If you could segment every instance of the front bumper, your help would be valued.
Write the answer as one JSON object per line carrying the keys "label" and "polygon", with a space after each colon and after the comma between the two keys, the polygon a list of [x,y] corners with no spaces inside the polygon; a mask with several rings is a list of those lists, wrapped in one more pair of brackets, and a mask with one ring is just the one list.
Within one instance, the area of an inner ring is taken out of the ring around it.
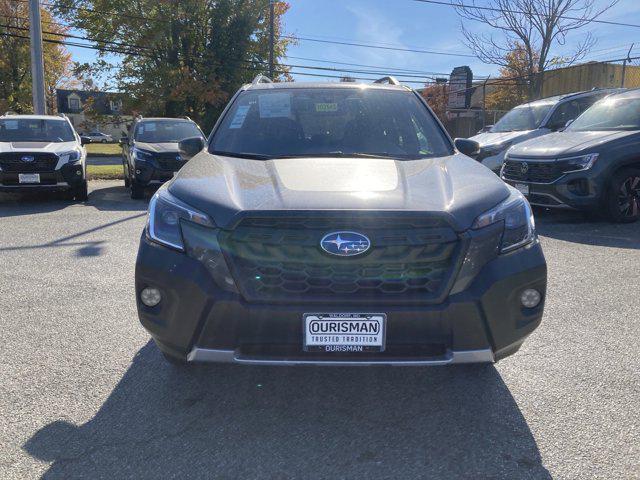
{"label": "front bumper", "polygon": [[[10,172],[0,170],[0,191],[9,192],[15,192],[41,190],[54,191],[68,190],[74,188],[80,187],[86,178],[85,169],[83,162],[79,162],[74,164],[65,164],[59,169],[52,171],[35,172],[31,171],[27,172]],[[40,183],[28,184],[20,184],[19,179],[19,173],[36,173],[40,175]]]}
{"label": "front bumper", "polygon": [[135,160],[134,181],[140,186],[160,185],[172,179],[179,169],[174,170],[170,169],[168,170],[160,168],[154,162]]}
{"label": "front bumper", "polygon": [[579,172],[569,173],[550,183],[540,183],[530,182],[508,178],[503,175],[501,177],[505,183],[518,188],[518,185],[527,185],[529,191],[525,195],[531,205],[550,208],[577,210],[591,210],[600,206],[605,188],[604,182],[600,181],[599,177],[592,175],[589,170]]}
{"label": "front bumper", "polygon": [[[202,263],[184,254],[153,243],[143,233],[136,265],[136,296],[140,321],[165,353],[190,361],[234,362],[243,364],[396,365],[441,365],[459,363],[495,361],[516,352],[524,340],[541,322],[546,288],[546,264],[540,246],[537,242],[515,252],[495,257],[459,293],[451,294],[443,303],[428,305],[374,305],[278,304],[248,303],[239,294],[220,289]],[[384,352],[366,353],[327,353],[307,352],[302,349],[303,313],[329,311],[387,313],[386,347]],[[542,293],[543,301],[532,310],[520,306],[519,295],[525,288],[535,288]],[[149,286],[160,288],[163,301],[155,307],[147,307],[139,301],[140,291]]]}

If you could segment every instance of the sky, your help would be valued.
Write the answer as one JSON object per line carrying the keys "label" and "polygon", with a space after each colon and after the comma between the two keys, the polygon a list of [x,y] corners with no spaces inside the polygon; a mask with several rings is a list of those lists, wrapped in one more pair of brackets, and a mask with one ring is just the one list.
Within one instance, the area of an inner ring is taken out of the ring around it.
{"label": "sky", "polygon": [[[289,0],[291,7],[284,19],[285,33],[299,37],[411,49],[427,50],[465,55],[473,54],[464,44],[460,28],[460,19],[455,10],[447,6],[430,4],[409,0]],[[368,70],[387,71],[395,68],[437,73],[431,76],[447,76],[455,66],[469,65],[475,76],[498,75],[498,66],[484,64],[475,58],[400,51],[314,42],[301,39],[289,48],[286,63],[298,65],[311,65],[336,68],[363,69],[368,68],[343,66],[330,62],[342,62],[387,67]],[[598,42],[584,60],[602,60],[624,58],[632,43],[637,42],[633,52],[640,56],[640,28],[596,24],[592,24],[571,34],[563,46],[555,46],[551,55],[567,55],[583,38],[589,30]],[[640,24],[640,0],[620,0],[617,4],[599,18],[605,20]],[[95,57],[95,52],[75,47],[70,47],[74,61],[91,62]],[[467,21],[466,25],[476,32],[490,32],[487,26]],[[294,75],[297,81],[323,80],[309,76]],[[301,72],[320,74],[324,72],[297,68]],[[597,6],[603,7],[609,0],[595,0]],[[329,75],[341,75],[342,72],[325,72]],[[352,73],[351,76],[376,76]],[[486,4],[486,0],[477,0],[477,4]],[[418,82],[422,78],[404,78]]]}

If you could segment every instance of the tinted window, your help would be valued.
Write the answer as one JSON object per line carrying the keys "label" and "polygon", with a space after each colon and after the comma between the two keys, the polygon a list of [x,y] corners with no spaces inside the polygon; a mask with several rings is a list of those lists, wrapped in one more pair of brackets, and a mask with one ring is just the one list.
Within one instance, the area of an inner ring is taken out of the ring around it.
{"label": "tinted window", "polygon": [[548,122],[546,126],[550,129],[555,130],[563,128],[569,120],[574,120],[581,112],[580,105],[577,100],[571,100],[560,104],[555,110]]}
{"label": "tinted window", "polygon": [[539,127],[553,105],[551,102],[544,104],[530,104],[517,107],[511,110],[506,114],[492,127],[491,132],[500,132],[521,131],[532,130]]}
{"label": "tinted window", "polygon": [[150,143],[176,143],[186,138],[198,136],[202,136],[201,132],[194,122],[181,121],[160,120],[158,121],[146,121],[138,122],[135,126],[135,130],[134,137],[136,141]]}
{"label": "tinted window", "polygon": [[72,127],[65,120],[24,119],[16,118],[8,118],[0,120],[0,141],[5,142],[21,141],[48,142],[68,142],[75,141],[75,139]]}
{"label": "tinted window", "polygon": [[210,148],[212,152],[261,155],[272,157],[292,156],[357,155],[390,156],[396,158],[419,158],[452,154],[450,145],[428,110],[412,92],[369,88],[356,89],[352,88],[296,88],[290,89],[247,91],[240,94],[216,131]]}
{"label": "tinted window", "polygon": [[569,126],[568,131],[588,131],[611,130],[636,130],[640,129],[640,98],[620,98],[610,97],[597,102],[580,116]]}

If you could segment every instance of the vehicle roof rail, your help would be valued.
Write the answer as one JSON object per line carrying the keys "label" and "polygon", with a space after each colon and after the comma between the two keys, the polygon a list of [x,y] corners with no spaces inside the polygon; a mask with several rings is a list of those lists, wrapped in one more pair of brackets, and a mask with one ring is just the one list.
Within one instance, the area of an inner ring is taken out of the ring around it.
{"label": "vehicle roof rail", "polygon": [[268,77],[262,74],[258,74],[252,81],[252,85],[256,85],[262,83],[273,83],[273,81]]}
{"label": "vehicle roof rail", "polygon": [[136,122],[142,120],[143,118],[143,116],[139,114],[135,116],[134,119]]}
{"label": "vehicle roof rail", "polygon": [[63,113],[59,113],[56,115],[62,118],[65,118],[66,120],[67,116]]}
{"label": "vehicle roof rail", "polygon": [[190,121],[192,121],[190,117],[189,116],[185,116],[184,119]]}
{"label": "vehicle roof rail", "polygon": [[387,83],[390,85],[401,85],[400,83],[395,77],[391,76],[386,76],[381,78],[374,81],[373,83],[378,84]]}
{"label": "vehicle roof rail", "polygon": [[16,115],[16,113],[12,111],[8,110],[10,111],[6,111],[3,116],[7,116]]}

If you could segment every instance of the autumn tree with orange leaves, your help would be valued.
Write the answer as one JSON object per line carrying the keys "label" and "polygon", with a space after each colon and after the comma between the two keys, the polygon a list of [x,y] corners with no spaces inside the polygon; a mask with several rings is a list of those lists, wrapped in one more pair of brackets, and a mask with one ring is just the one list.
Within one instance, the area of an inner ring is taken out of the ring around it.
{"label": "autumn tree with orange leaves", "polygon": [[[28,3],[11,0],[0,0],[0,15],[2,19],[0,27],[0,114],[8,110],[18,113],[32,113],[32,101]],[[48,112],[55,112],[55,90],[70,83],[72,64],[70,55],[64,46],[58,43],[43,42],[43,50]],[[40,10],[45,32],[43,35],[44,39],[53,39],[59,41],[64,38],[54,34],[63,34],[66,30],[52,15],[44,5]]]}

